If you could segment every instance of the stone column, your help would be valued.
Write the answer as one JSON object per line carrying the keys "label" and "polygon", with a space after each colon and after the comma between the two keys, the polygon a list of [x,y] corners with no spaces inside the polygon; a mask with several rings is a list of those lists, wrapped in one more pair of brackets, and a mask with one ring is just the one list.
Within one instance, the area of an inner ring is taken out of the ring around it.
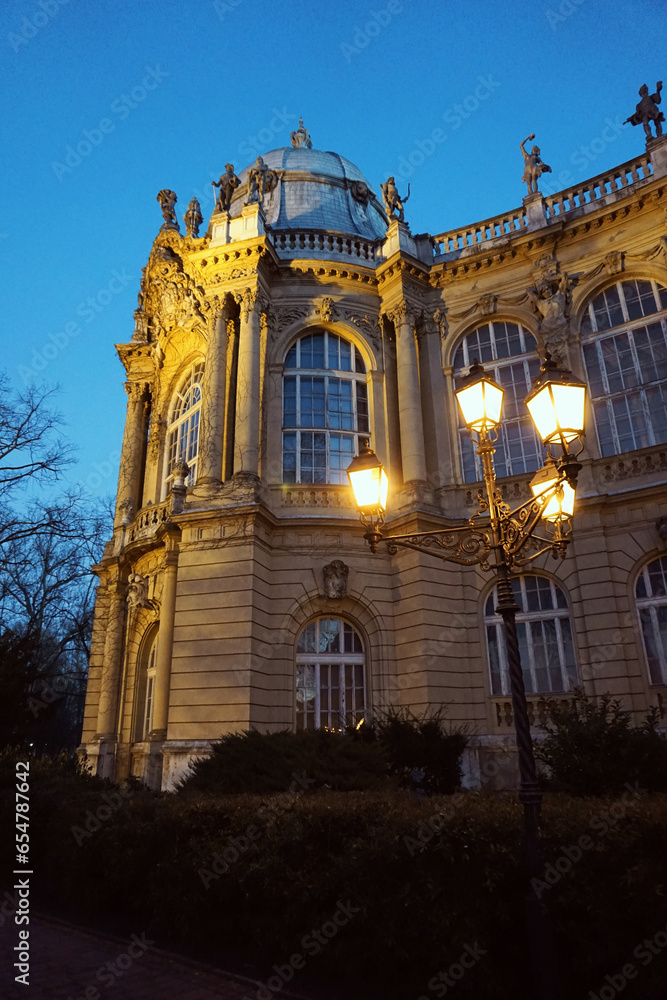
{"label": "stone column", "polygon": [[115,741],[117,736],[119,686],[123,653],[123,642],[127,608],[124,589],[118,581],[109,585],[109,600],[104,649],[100,695],[98,709],[96,741]]}
{"label": "stone column", "polygon": [[284,363],[272,363],[268,368],[266,403],[267,410],[266,433],[266,461],[263,465],[262,477],[265,482],[276,484],[282,483],[282,389],[284,370]]}
{"label": "stone column", "polygon": [[202,403],[200,415],[198,471],[197,483],[220,484],[222,477],[222,465],[226,377],[226,355],[227,347],[226,320],[224,311],[219,309],[209,334],[202,388]]}
{"label": "stone column", "polygon": [[259,456],[260,401],[260,317],[261,307],[257,290],[248,288],[236,297],[240,305],[240,324],[236,405],[234,461],[234,475],[257,477]]}
{"label": "stone column", "polygon": [[150,739],[157,740],[166,739],[167,731],[174,624],[178,562],[178,543],[181,531],[174,525],[165,525],[161,532],[166,549],[159,627],[153,709],[153,718]]}
{"label": "stone column", "polygon": [[147,382],[126,382],[125,387],[128,397],[126,420],[119,472],[116,511],[114,527],[118,527],[125,521],[131,520],[139,506],[142,475],[142,462],[144,462],[149,410],[149,387]]}
{"label": "stone column", "polygon": [[414,328],[416,318],[414,312],[404,300],[389,314],[395,325],[397,358],[397,379],[403,475],[404,484],[426,481],[426,470],[423,422],[417,352]]}

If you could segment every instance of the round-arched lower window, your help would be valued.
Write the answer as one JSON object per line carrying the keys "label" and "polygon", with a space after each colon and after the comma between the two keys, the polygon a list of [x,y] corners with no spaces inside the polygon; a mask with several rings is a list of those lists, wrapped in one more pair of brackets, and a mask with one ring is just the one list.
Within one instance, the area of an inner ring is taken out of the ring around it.
{"label": "round-arched lower window", "polygon": [[583,354],[592,401],[599,447],[602,456],[608,456],[667,442],[667,290],[655,281],[627,280],[612,285],[590,302],[582,324]]}
{"label": "round-arched lower window", "polygon": [[296,658],[296,729],[324,728],[335,731],[358,726],[365,717],[364,653],[361,638],[350,624],[338,618],[320,618],[306,626],[298,638]]}
{"label": "round-arched lower window", "polygon": [[635,591],[636,600],[642,631],[643,640],[651,684],[667,684],[667,556],[663,556],[649,563],[642,571],[637,581]]}
{"label": "round-arched lower window", "polygon": [[[531,575],[511,579],[515,599],[520,609],[516,616],[518,641],[525,689],[527,694],[547,694],[563,692],[573,689],[578,683],[571,622],[567,600],[563,591],[550,579]],[[484,617],[492,696],[506,696],[511,693],[505,640],[501,617],[495,611],[498,600],[497,591],[495,587],[486,601]]]}

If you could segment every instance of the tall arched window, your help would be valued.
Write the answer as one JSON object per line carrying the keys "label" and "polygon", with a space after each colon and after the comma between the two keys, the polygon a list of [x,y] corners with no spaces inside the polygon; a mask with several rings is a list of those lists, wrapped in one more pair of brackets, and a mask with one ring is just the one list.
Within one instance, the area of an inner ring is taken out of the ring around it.
{"label": "tall arched window", "polygon": [[368,403],[364,363],[358,350],[342,337],[325,331],[318,331],[302,337],[291,347],[286,356],[283,392],[283,483],[343,484],[347,482],[345,471],[358,450],[358,435],[369,433]]}
{"label": "tall arched window", "polygon": [[158,635],[158,629],[154,626],[152,631],[143,644],[137,662],[136,699],[135,726],[135,739],[139,741],[147,740],[153,725],[153,713]]}
{"label": "tall arched window", "polygon": [[611,285],[590,303],[582,324],[583,352],[595,417],[600,453],[607,456],[667,442],[667,289],[652,281],[628,280]]}
{"label": "tall arched window", "polygon": [[351,625],[338,618],[321,618],[307,625],[298,638],[296,661],[296,717],[297,729],[325,728],[339,731],[347,726],[357,726],[365,715],[364,654],[361,639]]}
{"label": "tall arched window", "polygon": [[197,473],[198,440],[204,364],[200,363],[194,366],[186,378],[181,384],[172,404],[167,433],[167,458],[164,479],[166,492],[172,479],[171,470],[174,463],[178,458],[184,458],[190,468],[187,485],[195,484]]}
{"label": "tall arched window", "polygon": [[[521,326],[512,322],[494,321],[480,327],[465,337],[454,356],[454,376],[459,377],[467,373],[471,364],[477,359],[504,389],[502,421],[496,446],[495,462],[497,475],[501,477],[535,471],[543,462],[543,450],[524,402],[540,369],[540,362],[536,352],[536,342],[533,336]],[[459,442],[464,482],[475,482],[483,478],[481,465],[469,433],[466,429],[459,410]]]}
{"label": "tall arched window", "polygon": [[650,562],[642,571],[637,581],[635,593],[642,631],[651,684],[667,684],[667,555]]}
{"label": "tall arched window", "polygon": [[[520,610],[517,614],[517,633],[526,694],[547,694],[569,691],[577,685],[577,672],[569,610],[565,594],[552,580],[532,575],[512,579],[512,589]],[[495,611],[498,600],[497,591],[495,587],[486,602],[484,618],[491,683],[491,693],[495,696],[505,696],[511,693],[502,618]]]}

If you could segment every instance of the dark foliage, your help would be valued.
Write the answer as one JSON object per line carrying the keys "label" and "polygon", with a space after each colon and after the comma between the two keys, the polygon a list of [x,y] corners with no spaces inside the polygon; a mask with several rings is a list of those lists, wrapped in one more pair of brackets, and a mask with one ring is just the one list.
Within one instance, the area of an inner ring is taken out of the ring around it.
{"label": "dark foliage", "polygon": [[549,767],[548,786],[576,795],[613,795],[622,792],[626,785],[637,783],[648,791],[667,791],[667,743],[658,733],[656,713],[651,712],[641,726],[633,727],[630,713],[622,709],[620,702],[607,694],[596,701],[587,697],[583,690],[577,690],[573,707],[555,703],[551,704],[547,738],[535,746],[536,758]]}

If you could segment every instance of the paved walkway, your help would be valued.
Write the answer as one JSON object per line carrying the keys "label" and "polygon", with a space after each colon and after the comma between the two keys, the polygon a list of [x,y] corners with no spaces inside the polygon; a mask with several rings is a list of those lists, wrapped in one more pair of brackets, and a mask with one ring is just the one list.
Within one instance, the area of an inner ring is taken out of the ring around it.
{"label": "paved walkway", "polygon": [[[2,966],[0,970],[0,997],[4,1000],[110,1000],[245,1000],[256,1000],[259,982],[236,975],[219,972],[213,968],[158,949],[139,933],[125,938],[117,938],[83,930],[61,922],[31,915],[30,930],[30,974],[28,987],[14,981],[17,971],[10,968],[14,959],[7,955],[17,942],[17,927],[5,924],[2,934]],[[294,993],[280,991],[280,1000],[299,1000]]]}

